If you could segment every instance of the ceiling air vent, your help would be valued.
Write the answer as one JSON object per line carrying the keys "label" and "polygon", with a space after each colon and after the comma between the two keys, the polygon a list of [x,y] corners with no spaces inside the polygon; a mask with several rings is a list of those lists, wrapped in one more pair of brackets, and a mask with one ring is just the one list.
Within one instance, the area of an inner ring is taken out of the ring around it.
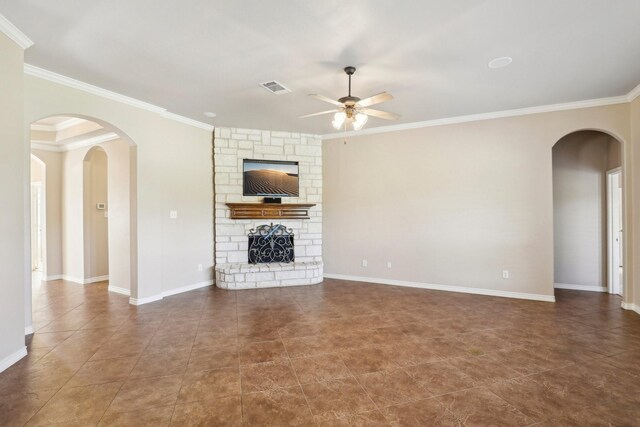
{"label": "ceiling air vent", "polygon": [[279,95],[292,92],[292,91],[284,86],[284,85],[274,80],[273,81],[263,82],[265,83],[260,83],[259,85],[274,94]]}

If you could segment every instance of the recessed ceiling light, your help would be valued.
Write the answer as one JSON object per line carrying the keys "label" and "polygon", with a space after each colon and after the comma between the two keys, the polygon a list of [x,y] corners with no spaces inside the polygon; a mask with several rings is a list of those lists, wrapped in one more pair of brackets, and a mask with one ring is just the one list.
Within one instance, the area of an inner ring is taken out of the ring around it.
{"label": "recessed ceiling light", "polygon": [[513,60],[511,57],[499,57],[492,60],[488,63],[488,67],[494,69],[502,68],[507,66],[511,64]]}
{"label": "recessed ceiling light", "polygon": [[204,112],[203,115],[209,118],[213,118],[216,117],[216,114],[212,112]]}

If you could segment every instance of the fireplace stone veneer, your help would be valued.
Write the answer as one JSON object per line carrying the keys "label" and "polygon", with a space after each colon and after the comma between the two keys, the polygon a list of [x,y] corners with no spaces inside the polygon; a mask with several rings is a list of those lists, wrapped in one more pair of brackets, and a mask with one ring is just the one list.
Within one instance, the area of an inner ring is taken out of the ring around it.
{"label": "fireplace stone veneer", "polygon": [[[321,282],[323,269],[322,254],[322,139],[317,135],[273,131],[215,127],[214,144],[214,188],[215,200],[214,221],[216,286],[226,289],[244,289],[285,286],[309,285]],[[243,196],[243,159],[285,160],[299,162],[299,197],[286,197],[285,204],[264,205],[262,197]],[[270,223],[272,218],[295,234],[294,262],[283,264],[277,262],[251,265],[248,261],[248,234],[259,225]],[[296,212],[292,212],[289,207],[295,208]]]}
{"label": "fireplace stone veneer", "polygon": [[322,261],[308,261],[306,262],[280,263],[260,264],[227,264],[216,266],[215,270],[216,274],[216,282],[217,286],[224,289],[234,290],[292,286],[319,284],[323,279],[323,265]]}

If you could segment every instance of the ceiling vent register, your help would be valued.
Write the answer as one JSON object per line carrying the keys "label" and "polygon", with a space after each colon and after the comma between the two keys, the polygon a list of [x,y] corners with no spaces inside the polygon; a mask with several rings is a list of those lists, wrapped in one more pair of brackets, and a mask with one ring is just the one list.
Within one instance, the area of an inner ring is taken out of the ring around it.
{"label": "ceiling vent register", "polygon": [[265,83],[260,83],[259,85],[267,90],[272,93],[278,95],[289,93],[291,92],[291,90],[287,88],[282,84],[274,80],[273,81],[263,82]]}

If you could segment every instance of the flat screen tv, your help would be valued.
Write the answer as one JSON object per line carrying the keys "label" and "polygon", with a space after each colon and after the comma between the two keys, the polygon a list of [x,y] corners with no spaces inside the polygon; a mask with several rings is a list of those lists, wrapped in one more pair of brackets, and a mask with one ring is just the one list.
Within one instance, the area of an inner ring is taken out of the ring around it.
{"label": "flat screen tv", "polygon": [[243,166],[243,196],[289,197],[299,197],[299,167],[298,162],[244,159]]}

